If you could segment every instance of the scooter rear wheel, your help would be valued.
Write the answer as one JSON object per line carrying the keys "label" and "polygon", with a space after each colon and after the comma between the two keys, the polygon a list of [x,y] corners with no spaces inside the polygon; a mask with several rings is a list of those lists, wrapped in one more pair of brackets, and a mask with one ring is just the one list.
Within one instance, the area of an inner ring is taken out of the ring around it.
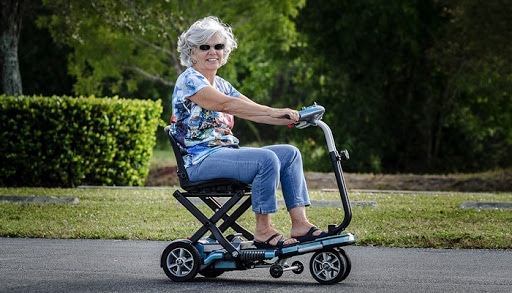
{"label": "scooter rear wheel", "polygon": [[161,265],[165,273],[171,280],[179,282],[187,281],[192,279],[197,275],[200,265],[200,258],[198,250],[187,240],[178,240],[170,243],[163,252],[161,258]]}

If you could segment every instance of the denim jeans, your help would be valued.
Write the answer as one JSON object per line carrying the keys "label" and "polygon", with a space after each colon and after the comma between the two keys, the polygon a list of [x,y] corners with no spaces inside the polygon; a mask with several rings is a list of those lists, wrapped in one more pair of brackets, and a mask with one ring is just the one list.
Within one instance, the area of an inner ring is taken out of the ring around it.
{"label": "denim jeans", "polygon": [[252,185],[252,209],[255,213],[268,214],[277,212],[277,204],[276,193],[280,183],[287,210],[300,206],[310,206],[310,201],[303,170],[301,153],[295,146],[282,144],[255,148],[251,147],[231,148],[225,147],[209,155],[199,163],[187,168],[187,172],[191,181],[205,180],[219,178],[231,178]]}

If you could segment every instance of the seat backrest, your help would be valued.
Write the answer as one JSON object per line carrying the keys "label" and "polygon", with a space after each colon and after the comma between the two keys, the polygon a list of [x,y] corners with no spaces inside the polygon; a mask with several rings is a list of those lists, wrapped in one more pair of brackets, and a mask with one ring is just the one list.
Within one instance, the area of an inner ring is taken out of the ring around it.
{"label": "seat backrest", "polygon": [[175,155],[177,166],[177,175],[179,179],[180,185],[182,187],[190,185],[190,181],[189,181],[187,172],[186,171],[184,162],[183,158],[183,154],[180,147],[179,146],[177,141],[174,137],[171,132],[171,125],[167,125],[164,130],[168,135],[173,151]]}
{"label": "seat backrest", "polygon": [[249,184],[246,184],[234,179],[218,178],[220,179],[207,180],[194,182],[190,181],[185,166],[183,155],[185,155],[180,147],[178,142],[172,134],[170,124],[164,128],[164,130],[168,136],[176,158],[177,166],[177,174],[181,187],[187,191],[191,191],[212,190],[217,191],[221,190],[230,191],[237,190],[241,189],[245,191],[250,191],[251,187]]}

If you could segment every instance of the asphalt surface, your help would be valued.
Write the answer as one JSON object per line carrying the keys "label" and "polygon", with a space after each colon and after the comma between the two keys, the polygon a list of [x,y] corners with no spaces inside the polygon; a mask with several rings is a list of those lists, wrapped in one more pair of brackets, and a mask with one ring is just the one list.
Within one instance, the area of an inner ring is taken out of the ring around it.
{"label": "asphalt surface", "polygon": [[296,257],[291,260],[301,260],[305,266],[304,272],[298,275],[291,272],[285,272],[281,278],[276,279],[271,277],[267,269],[256,269],[241,271],[227,272],[214,279],[207,279],[199,275],[190,282],[174,282],[168,279],[159,265],[160,255],[168,242],[139,241],[24,239],[0,238],[0,292],[225,292],[350,292],[512,292],[512,251],[502,250],[458,250],[406,249],[352,246],[344,248],[352,261],[352,271],[345,281],[332,285],[321,285],[315,281],[309,272],[309,254]]}

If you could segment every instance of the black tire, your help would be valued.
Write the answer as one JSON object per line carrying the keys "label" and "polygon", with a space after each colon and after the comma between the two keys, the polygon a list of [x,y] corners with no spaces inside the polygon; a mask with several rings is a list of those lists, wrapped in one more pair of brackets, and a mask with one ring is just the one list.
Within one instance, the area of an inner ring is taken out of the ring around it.
{"label": "black tire", "polygon": [[223,274],[224,272],[224,271],[208,269],[204,269],[206,270],[199,271],[199,274],[207,278],[214,278],[219,276]]}
{"label": "black tire", "polygon": [[166,275],[173,281],[182,282],[193,279],[197,275],[200,265],[200,258],[199,253],[189,240],[178,240],[170,243],[163,252],[161,258],[161,265]]}
{"label": "black tire", "polygon": [[337,249],[340,253],[345,259],[346,266],[345,271],[343,275],[343,276],[340,281],[341,281],[345,280],[348,276],[350,274],[352,265],[351,266],[351,261],[349,257],[343,249],[339,248]]}
{"label": "black tire", "polygon": [[297,266],[298,268],[291,271],[296,274],[301,274],[304,270],[304,265],[299,261],[294,261],[292,264],[292,266]]}
{"label": "black tire", "polygon": [[282,276],[284,271],[283,272],[283,268],[279,265],[275,264],[270,267],[270,275],[275,278],[278,278]]}
{"label": "black tire", "polygon": [[334,284],[340,282],[343,278],[345,274],[346,268],[346,262],[345,258],[341,253],[334,249],[329,250],[321,251],[314,253],[310,260],[310,271],[314,279],[321,284]]}

